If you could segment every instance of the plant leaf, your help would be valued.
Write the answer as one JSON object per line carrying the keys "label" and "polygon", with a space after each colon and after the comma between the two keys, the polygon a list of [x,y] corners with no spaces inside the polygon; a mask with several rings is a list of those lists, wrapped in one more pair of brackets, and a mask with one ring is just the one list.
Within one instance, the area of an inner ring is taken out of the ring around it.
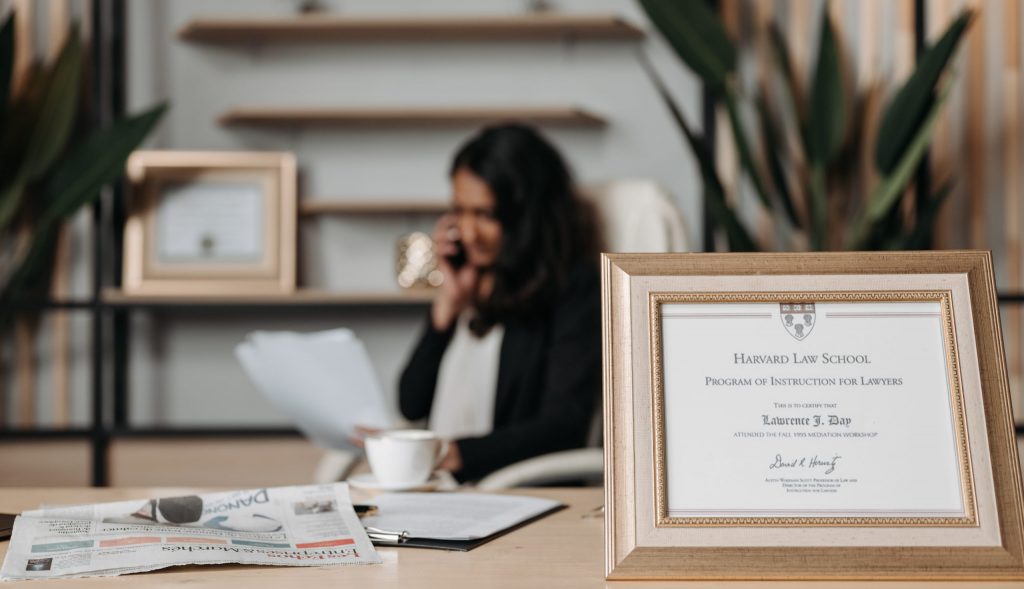
{"label": "plant leaf", "polygon": [[715,223],[725,231],[728,240],[730,252],[749,252],[758,251],[758,247],[734,211],[728,204],[725,196],[725,192],[715,170],[712,156],[706,142],[703,137],[697,137],[682,121],[682,127],[693,152],[697,158],[701,172],[704,189],[704,200],[710,214]]}
{"label": "plant leaf", "polygon": [[934,225],[943,204],[954,186],[953,180],[947,180],[932,197],[922,201],[916,212],[916,217],[913,230],[905,236],[899,248],[905,250],[920,250],[931,249],[934,230]]}
{"label": "plant leaf", "polygon": [[23,182],[16,178],[13,182],[0,191],[0,231],[6,229],[13,221],[17,213],[25,187]]}
{"label": "plant leaf", "polygon": [[894,97],[883,116],[875,146],[875,163],[882,175],[891,174],[899,163],[902,155],[915,137],[931,109],[936,84],[945,70],[973,17],[971,10],[964,10],[952,23],[940,39],[925,51],[913,73]]}
{"label": "plant leaf", "polygon": [[769,34],[776,62],[783,76],[793,116],[799,128],[800,137],[804,152],[808,153],[807,122],[807,110],[800,83],[796,76],[791,55],[784,36],[776,23],[772,22],[769,28]]}
{"label": "plant leaf", "polygon": [[33,181],[42,175],[51,165],[64,149],[71,131],[77,110],[82,58],[82,49],[77,27],[72,27],[66,43],[59,55],[55,64],[46,77],[40,101],[38,116],[28,137],[28,143],[25,147],[24,157],[19,175],[27,181]]}
{"label": "plant leaf", "polygon": [[717,87],[723,87],[728,75],[735,71],[737,52],[718,18],[702,0],[639,0],[653,24],[657,27],[679,56],[694,72],[710,85]]}
{"label": "plant leaf", "polygon": [[163,115],[167,108],[165,103],[141,114],[118,120],[108,128],[95,131],[67,155],[54,170],[50,179],[45,185],[44,194],[47,207],[40,220],[42,226],[54,225],[71,215],[97,195],[101,188],[118,177],[123,171],[126,160],[150,132]]}
{"label": "plant leaf", "polygon": [[819,251],[824,249],[827,226],[827,176],[823,163],[812,163],[808,206],[809,212],[810,244],[812,250]]}
{"label": "plant leaf", "polygon": [[11,11],[0,29],[0,137],[3,133],[5,128],[7,106],[10,100],[10,92],[13,69],[14,51],[14,12]]}
{"label": "plant leaf", "polygon": [[725,102],[733,137],[739,153],[741,163],[751,181],[760,200],[767,210],[773,210],[774,206],[767,189],[761,169],[754,158],[748,139],[740,118],[736,98],[730,89],[726,89],[725,96]]}
{"label": "plant leaf", "polygon": [[901,157],[898,164],[892,173],[884,177],[872,192],[865,210],[862,214],[850,241],[851,249],[857,249],[870,234],[872,226],[883,219],[896,203],[910,180],[927,149],[942,107],[950,95],[950,84],[947,83],[936,100],[934,101],[928,114],[913,140]]}
{"label": "plant leaf", "polygon": [[18,312],[12,303],[17,299],[48,284],[51,276],[48,261],[53,259],[55,245],[57,236],[56,231],[33,231],[32,242],[23,258],[18,262],[15,270],[11,273],[7,282],[0,291],[0,333],[5,332]]}
{"label": "plant leaf", "polygon": [[818,57],[812,86],[808,128],[808,157],[811,163],[828,164],[833,160],[841,148],[844,136],[846,107],[843,89],[840,59],[834,31],[827,10],[823,10]]}
{"label": "plant leaf", "polygon": [[800,227],[800,221],[794,203],[780,154],[785,148],[781,135],[775,125],[775,121],[764,96],[759,94],[756,101],[759,112],[759,118],[762,142],[770,174],[777,194],[787,216],[794,227]]}
{"label": "plant leaf", "polygon": [[683,133],[698,162],[701,173],[704,190],[704,201],[713,221],[725,230],[731,251],[739,252],[746,251],[757,251],[757,246],[747,231],[726,201],[725,192],[715,170],[713,157],[704,137],[699,137],[691,130],[660,77],[651,65],[645,58],[641,58],[641,64],[648,73],[653,85],[679,128]]}

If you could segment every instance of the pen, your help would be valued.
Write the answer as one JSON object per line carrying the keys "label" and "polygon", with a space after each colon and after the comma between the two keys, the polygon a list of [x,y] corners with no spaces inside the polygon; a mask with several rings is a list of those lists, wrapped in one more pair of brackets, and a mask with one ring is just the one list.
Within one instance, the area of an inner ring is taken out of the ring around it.
{"label": "pen", "polygon": [[409,535],[407,531],[395,532],[383,530],[370,526],[366,526],[365,529],[370,540],[374,542],[382,542],[396,544],[401,544],[408,540]]}

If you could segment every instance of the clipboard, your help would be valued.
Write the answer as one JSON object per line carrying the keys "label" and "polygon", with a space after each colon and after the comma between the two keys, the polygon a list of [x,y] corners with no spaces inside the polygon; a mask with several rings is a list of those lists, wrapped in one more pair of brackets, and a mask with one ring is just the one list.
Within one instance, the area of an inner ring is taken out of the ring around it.
{"label": "clipboard", "polygon": [[365,528],[369,537],[374,546],[387,546],[432,549],[466,552],[557,512],[567,508],[566,504],[558,504],[543,512],[487,536],[465,540],[457,540],[437,539],[409,536],[407,532],[401,531],[388,531],[370,527]]}

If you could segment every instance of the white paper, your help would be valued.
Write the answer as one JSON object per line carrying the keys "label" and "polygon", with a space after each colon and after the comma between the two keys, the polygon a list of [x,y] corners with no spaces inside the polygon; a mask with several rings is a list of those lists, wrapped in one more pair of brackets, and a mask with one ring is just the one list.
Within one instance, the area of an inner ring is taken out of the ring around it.
{"label": "white paper", "polygon": [[452,493],[385,493],[374,498],[373,503],[379,507],[379,515],[363,518],[363,525],[391,532],[407,532],[410,537],[444,540],[473,540],[487,537],[544,513],[560,505],[557,501],[535,497],[456,492]]}
{"label": "white paper", "polygon": [[762,517],[956,517],[965,515],[942,319],[938,302],[818,303],[815,308],[784,313],[779,304],[665,304],[662,308],[668,510],[672,517]]}
{"label": "white paper", "polygon": [[254,262],[262,259],[264,247],[264,197],[262,185],[256,182],[206,182],[171,184],[164,187],[156,215],[158,241],[157,254],[160,260],[166,262]]}
{"label": "white paper", "polygon": [[349,438],[354,436],[356,425],[385,429],[391,427],[393,420],[385,402],[384,395],[363,343],[348,329],[338,329],[310,334],[288,332],[253,332],[236,349],[236,355],[252,381],[273,405],[293,418],[300,430],[321,446],[337,449],[353,449]]}
{"label": "white paper", "polygon": [[297,566],[319,566],[335,564],[372,564],[381,562],[352,507],[347,484],[266,488],[159,499],[145,499],[89,505],[44,508],[23,513],[17,519],[0,575],[5,580],[109,576],[153,570],[178,565],[231,563]]}

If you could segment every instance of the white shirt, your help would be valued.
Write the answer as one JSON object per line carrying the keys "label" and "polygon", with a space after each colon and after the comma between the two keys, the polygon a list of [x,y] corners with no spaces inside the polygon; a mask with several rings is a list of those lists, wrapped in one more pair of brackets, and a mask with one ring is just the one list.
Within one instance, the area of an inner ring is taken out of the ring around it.
{"label": "white shirt", "polygon": [[454,334],[443,356],[440,366],[429,421],[429,428],[442,439],[453,439],[486,435],[493,429],[494,409],[501,349],[505,327],[496,324],[482,337],[476,337],[469,329],[470,312],[465,312],[458,317]]}

